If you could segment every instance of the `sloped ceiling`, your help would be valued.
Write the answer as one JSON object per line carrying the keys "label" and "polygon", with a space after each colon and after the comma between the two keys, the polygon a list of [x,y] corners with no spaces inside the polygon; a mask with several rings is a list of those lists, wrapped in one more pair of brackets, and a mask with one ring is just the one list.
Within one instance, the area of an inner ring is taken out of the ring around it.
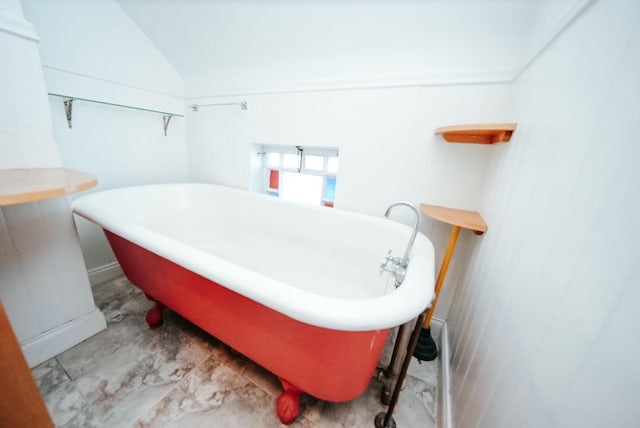
{"label": "sloped ceiling", "polygon": [[300,0],[233,1],[174,0],[118,0],[124,10],[165,55],[185,80],[185,96],[190,97],[348,84],[363,85],[378,82],[405,82],[445,79],[498,80],[516,70],[530,42],[529,37],[540,2],[533,0]]}

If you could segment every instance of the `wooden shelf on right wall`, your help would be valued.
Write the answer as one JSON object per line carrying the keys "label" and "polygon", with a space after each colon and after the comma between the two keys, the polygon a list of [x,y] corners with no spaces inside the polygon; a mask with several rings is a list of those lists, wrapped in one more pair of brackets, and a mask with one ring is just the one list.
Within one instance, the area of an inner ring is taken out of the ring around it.
{"label": "wooden shelf on right wall", "polygon": [[517,123],[492,123],[488,124],[472,124],[448,126],[437,128],[434,134],[441,134],[446,141],[454,143],[492,144],[508,142],[517,126]]}
{"label": "wooden shelf on right wall", "polygon": [[439,206],[425,204],[421,204],[420,209],[421,213],[436,220],[458,227],[471,230],[477,235],[481,235],[488,230],[488,226],[482,217],[478,212]]}

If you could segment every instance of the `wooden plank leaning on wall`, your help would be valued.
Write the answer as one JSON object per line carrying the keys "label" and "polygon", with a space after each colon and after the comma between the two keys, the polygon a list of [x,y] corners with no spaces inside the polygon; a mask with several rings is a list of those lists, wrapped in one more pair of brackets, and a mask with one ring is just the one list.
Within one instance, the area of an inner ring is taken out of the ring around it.
{"label": "wooden plank leaning on wall", "polygon": [[0,427],[20,427],[41,428],[54,426],[33,378],[32,374],[23,355],[16,337],[12,329],[1,302],[0,303]]}

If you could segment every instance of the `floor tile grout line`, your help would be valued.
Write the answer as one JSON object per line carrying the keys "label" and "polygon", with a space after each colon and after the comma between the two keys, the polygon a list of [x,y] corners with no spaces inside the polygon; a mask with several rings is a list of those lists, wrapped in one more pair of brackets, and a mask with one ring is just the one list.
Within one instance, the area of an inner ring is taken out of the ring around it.
{"label": "floor tile grout line", "polygon": [[64,373],[67,377],[69,381],[73,381],[74,380],[70,374],[68,372],[62,363],[58,358],[58,356],[54,357],[54,358],[56,362],[60,367],[63,371]]}
{"label": "floor tile grout line", "polygon": [[94,417],[97,418],[103,428],[108,426],[107,424],[99,414],[99,412],[95,409],[93,404],[85,395],[82,390],[78,387],[77,382],[77,380],[72,379],[71,381],[74,387],[85,402],[91,411]]}
{"label": "floor tile grout line", "polygon": [[192,375],[192,371],[197,367],[194,367],[190,372],[172,387],[168,389],[166,393],[161,396],[157,401],[155,401],[148,406],[140,407],[141,411],[137,413],[134,422],[129,426],[132,428],[136,427],[139,424],[143,425],[141,420],[148,412],[156,407],[160,403],[168,396],[173,393],[175,389],[179,388],[181,381]]}

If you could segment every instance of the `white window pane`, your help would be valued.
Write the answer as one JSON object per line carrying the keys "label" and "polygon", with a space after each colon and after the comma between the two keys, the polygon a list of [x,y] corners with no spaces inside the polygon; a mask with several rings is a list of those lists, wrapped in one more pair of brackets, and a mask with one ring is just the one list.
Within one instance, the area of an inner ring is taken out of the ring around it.
{"label": "white window pane", "polygon": [[267,163],[269,168],[277,169],[279,168],[280,158],[280,154],[278,153],[268,153],[268,159]]}
{"label": "white window pane", "polygon": [[298,155],[296,154],[284,154],[283,165],[284,168],[297,169],[299,166]]}
{"label": "white window pane", "polygon": [[305,169],[307,169],[317,171],[323,171],[324,169],[324,156],[309,155],[305,155]]}
{"label": "white window pane", "polygon": [[319,176],[288,172],[284,172],[281,180],[281,196],[283,199],[305,203],[315,205],[321,205],[321,200],[323,177]]}
{"label": "white window pane", "polygon": [[338,157],[330,157],[329,156],[328,161],[327,169],[329,173],[338,173],[339,159]]}

